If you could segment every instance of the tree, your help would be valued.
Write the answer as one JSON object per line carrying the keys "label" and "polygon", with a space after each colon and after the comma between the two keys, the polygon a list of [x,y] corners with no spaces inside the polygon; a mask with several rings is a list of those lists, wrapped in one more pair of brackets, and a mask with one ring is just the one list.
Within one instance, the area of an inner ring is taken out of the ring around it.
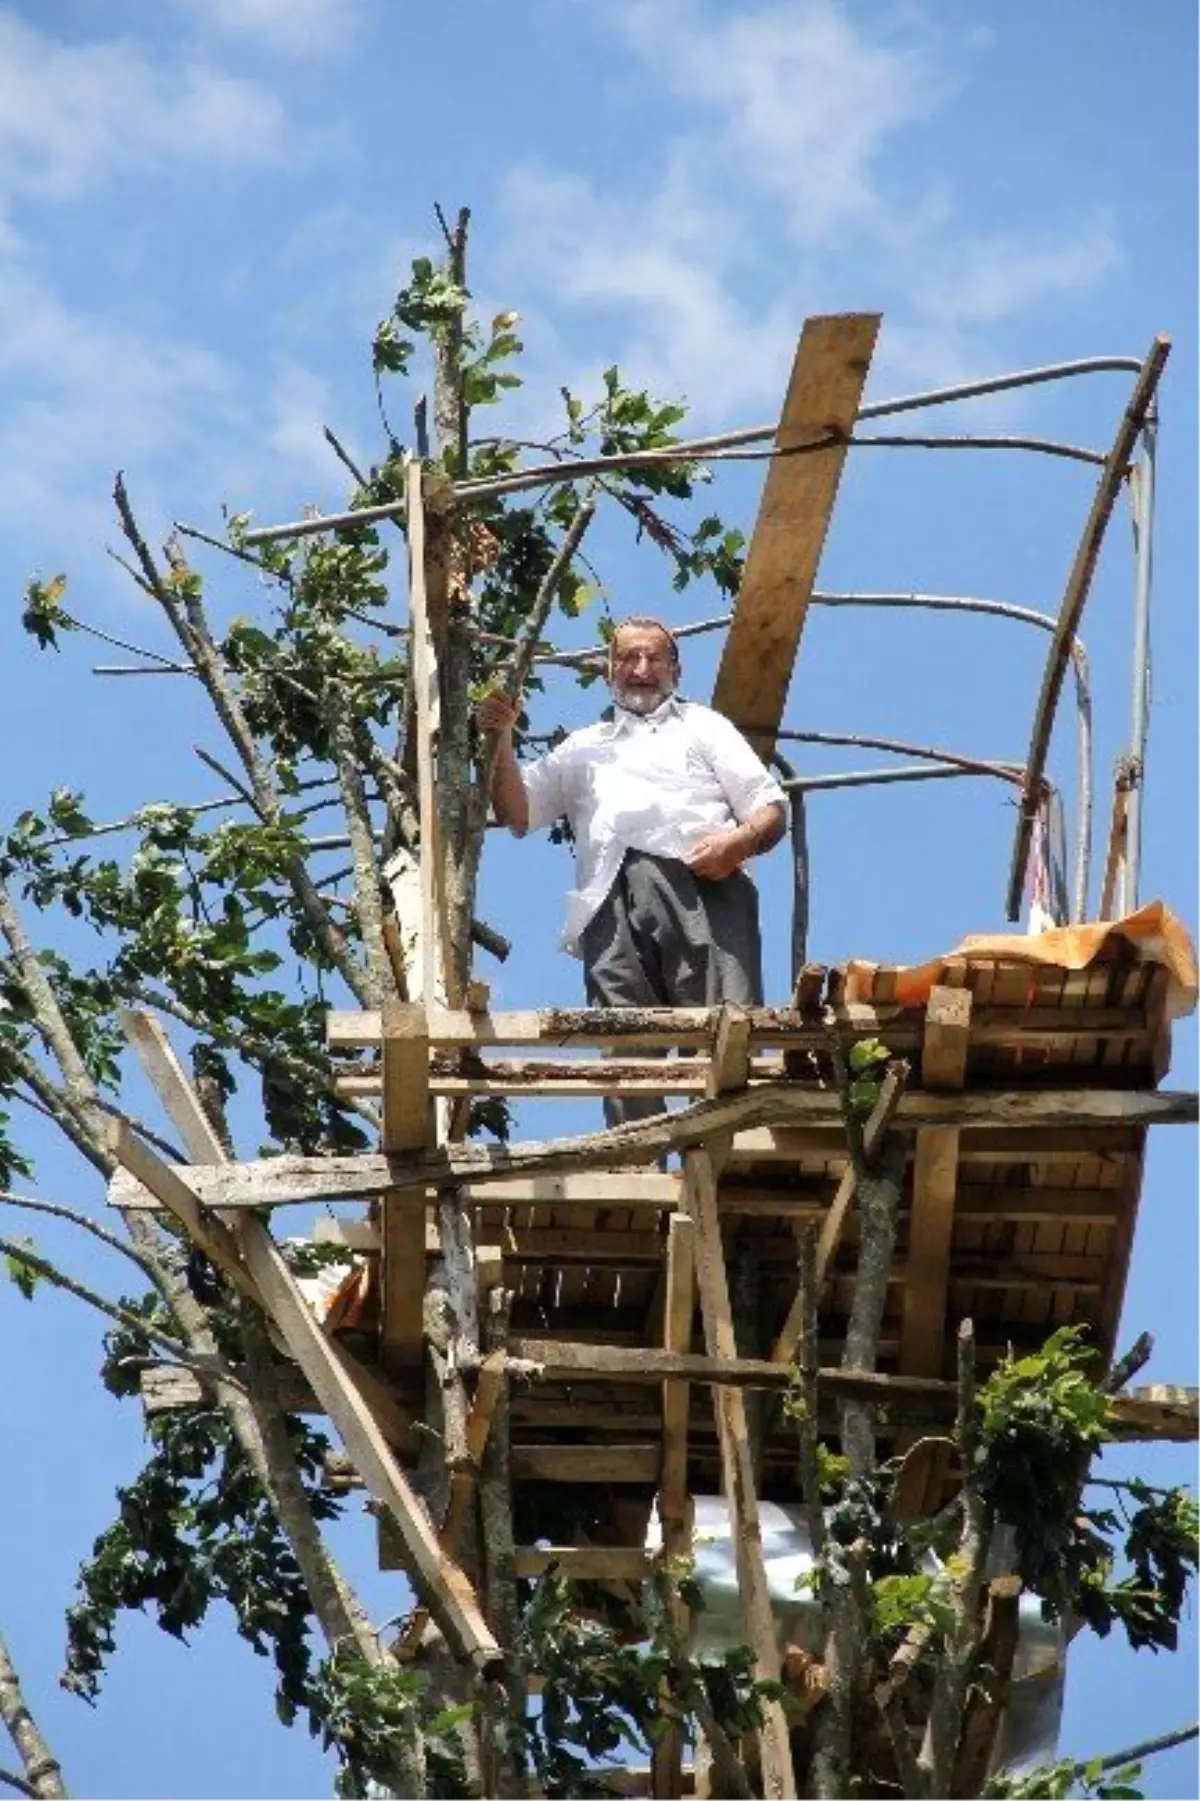
{"label": "tree", "polygon": [[[337,1748],[345,1793],[522,1793],[530,1769],[546,1794],[605,1792],[597,1769],[630,1744],[649,1756],[668,1731],[704,1735],[719,1792],[752,1794],[759,1777],[747,1744],[769,1708],[789,1707],[817,1793],[870,1792],[884,1761],[909,1795],[979,1792],[981,1724],[1002,1705],[1014,1593],[984,1579],[984,1558],[1000,1521],[1013,1530],[1013,1575],[1057,1614],[1168,1648],[1194,1560],[1195,1513],[1181,1494],[1132,1484],[1113,1509],[1079,1508],[1087,1463],[1109,1432],[1113,1406],[1070,1333],[977,1386],[970,1334],[962,1341],[957,1442],[968,1478],[953,1514],[919,1531],[900,1529],[889,1506],[896,1468],[878,1465],[870,1410],[858,1400],[842,1406],[839,1456],[819,1442],[811,1334],[788,1401],[800,1443],[825,1655],[793,1663],[791,1688],[760,1680],[745,1646],[714,1661],[690,1652],[679,1611],[702,1601],[686,1570],[665,1559],[647,1589],[645,1613],[601,1630],[561,1574],[524,1591],[502,1557],[486,1599],[504,1654],[500,1667],[472,1671],[438,1624],[407,1634],[406,1662],[373,1626],[320,1532],[342,1503],[323,1483],[326,1439],[281,1403],[281,1359],[257,1307],[230,1277],[218,1221],[200,1246],[163,1217],[124,1211],[124,1239],[77,1211],[13,1189],[34,1172],[7,1117],[0,1126],[3,1207],[70,1217],[136,1266],[141,1292],[111,1299],[76,1282],[15,1231],[0,1237],[13,1281],[28,1299],[42,1281],[61,1284],[112,1318],[103,1375],[112,1392],[136,1398],[148,1369],[177,1363],[200,1377],[203,1404],[150,1422],[151,1453],[84,1567],[67,1629],[67,1686],[95,1698],[123,1609],[149,1606],[166,1632],[182,1637],[224,1598],[249,1644],[274,1658],[280,1716],[305,1720]],[[363,1008],[428,994],[430,921],[421,896],[418,787],[419,681],[408,631],[387,615],[388,581],[406,532],[399,515],[259,544],[245,512],[229,514],[227,542],[181,531],[153,549],[120,476],[114,491],[129,575],[176,640],[179,676],[198,683],[228,746],[198,753],[224,785],[208,806],[144,806],[116,825],[96,824],[70,789],[21,815],[0,848],[0,1092],[49,1118],[102,1178],[115,1172],[113,1119],[179,1163],[189,1158],[122,1102],[125,1036],[165,1048],[161,1020],[186,1039],[193,1113],[171,1121],[191,1158],[230,1153],[229,1107],[255,1110],[267,1153],[364,1150],[378,1122],[372,1107],[337,1093],[324,1043],[324,1008],[344,995]],[[611,367],[592,400],[564,391],[562,432],[537,448],[563,475],[534,489],[510,483],[526,444],[472,433],[472,421],[520,382],[516,313],[476,320],[467,286],[467,213],[444,234],[441,260],[421,257],[375,336],[371,357],[385,442],[366,471],[330,436],[354,483],[348,507],[397,509],[421,471],[426,539],[419,559],[438,664],[436,802],[446,876],[441,978],[454,995],[472,979],[472,944],[497,945],[475,910],[488,753],[472,726],[472,698],[487,680],[537,688],[532,658],[553,608],[572,615],[598,594],[582,545],[599,504],[621,508],[670,563],[677,588],[703,578],[736,595],[743,542],[712,513],[691,524],[703,467],[674,448],[685,409],[626,387]],[[427,1432],[417,1478],[433,1520],[445,1519],[478,1356],[506,1340],[505,1306],[478,1318],[468,1210],[452,1188],[440,1196],[443,1254],[428,1288]],[[861,1120],[877,1098],[886,1047],[841,1046],[829,1043],[858,1172],[864,1236],[852,1362],[871,1368],[903,1170],[891,1135],[868,1157]],[[460,1543],[512,1544],[502,1407]],[[0,1704],[25,1772],[6,1781],[35,1795],[65,1792],[0,1648]],[[45,649],[87,630],[61,577],[29,586],[23,623]],[[209,594],[222,577],[264,583],[271,607],[215,625]],[[426,385],[407,450],[392,425],[392,393],[401,380]],[[477,1104],[468,1129],[505,1137],[505,1108]],[[523,1676],[534,1667],[546,1677],[541,1709],[526,1712]],[[127,860],[108,855],[102,841],[119,827],[137,843]],[[340,829],[318,837],[307,822],[332,805]],[[452,483],[476,482],[469,508],[452,504]],[[26,921],[40,913],[52,948],[38,948]],[[198,539],[220,573],[215,579],[189,553]],[[919,1564],[926,1548],[945,1554],[937,1575]],[[322,1252],[288,1255],[310,1272]],[[1131,1573],[1113,1576],[1120,1541]]]}

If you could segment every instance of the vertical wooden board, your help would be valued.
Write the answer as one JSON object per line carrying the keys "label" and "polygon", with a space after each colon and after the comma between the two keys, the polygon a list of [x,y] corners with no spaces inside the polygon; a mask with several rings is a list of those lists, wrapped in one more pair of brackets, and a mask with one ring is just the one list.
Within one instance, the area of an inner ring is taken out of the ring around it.
{"label": "vertical wooden board", "polygon": [[430,1039],[425,1005],[393,1002],[382,1008],[382,1086],[383,1092],[382,1149],[389,1154],[421,1149],[432,1140],[433,1122],[429,1082]]}
{"label": "vertical wooden board", "polygon": [[423,1357],[423,1307],[426,1272],[426,1232],[429,1209],[423,1199],[413,1194],[384,1196],[381,1212],[382,1230],[380,1359],[387,1372],[409,1369],[420,1364]]}
{"label": "vertical wooden board", "polygon": [[[754,1650],[759,1676],[772,1680],[779,1679],[780,1661],[764,1561],[757,1494],[743,1392],[732,1388],[713,1388],[713,1402],[747,1641]],[[684,1202],[695,1229],[696,1272],[706,1350],[710,1357],[737,1357],[727,1274],[721,1242],[716,1182],[711,1159],[705,1151],[690,1150],[684,1154]],[[797,1795],[787,1719],[779,1702],[764,1703],[764,1722],[760,1738],[765,1796],[774,1801]]]}
{"label": "vertical wooden board", "polygon": [[777,455],[770,463],[733,620],[717,676],[712,705],[741,728],[764,759],[773,751],[846,453],[846,442],[857,414],[880,323],[879,314],[847,314],[808,319],[801,334],[775,443]]}

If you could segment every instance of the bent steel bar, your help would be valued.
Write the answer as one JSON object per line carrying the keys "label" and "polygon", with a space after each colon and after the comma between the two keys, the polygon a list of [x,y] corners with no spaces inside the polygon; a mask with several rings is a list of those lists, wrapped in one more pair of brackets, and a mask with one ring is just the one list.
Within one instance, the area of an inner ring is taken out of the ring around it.
{"label": "bent steel bar", "polygon": [[[694,460],[719,451],[767,441],[775,436],[775,423],[682,442],[666,449],[534,466],[510,476],[455,484],[452,491],[455,500],[476,501],[528,488],[570,482],[585,475],[648,464]],[[1059,363],[862,406],[855,417],[859,420],[878,418],[927,406],[947,404],[1021,387],[1092,373],[1139,370],[1140,360],[1122,356],[1106,356]],[[243,544],[252,546],[404,517],[403,500],[254,530],[244,533]]]}
{"label": "bent steel bar", "polygon": [[1124,481],[1170,349],[1170,340],[1160,333],[1149,350],[1120,423],[1085,524],[1068,581],[1043,680],[1025,763],[1026,777],[1013,850],[1006,904],[1007,916],[1012,921],[1019,919],[1022,893],[1055,711],[1070,653],[1095,570],[1104,533],[1117,496]]}

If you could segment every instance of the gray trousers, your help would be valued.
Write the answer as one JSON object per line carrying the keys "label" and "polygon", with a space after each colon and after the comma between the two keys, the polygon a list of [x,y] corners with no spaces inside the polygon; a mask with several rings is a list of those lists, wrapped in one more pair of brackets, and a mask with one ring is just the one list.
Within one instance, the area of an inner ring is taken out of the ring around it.
{"label": "gray trousers", "polygon": [[[588,1003],[599,1007],[714,1007],[725,1001],[754,1007],[763,1003],[757,890],[743,871],[717,881],[695,876],[683,862],[627,850],[615,884],[581,935]],[[666,1100],[650,1097],[604,1102],[608,1124],[654,1116],[665,1110]]]}

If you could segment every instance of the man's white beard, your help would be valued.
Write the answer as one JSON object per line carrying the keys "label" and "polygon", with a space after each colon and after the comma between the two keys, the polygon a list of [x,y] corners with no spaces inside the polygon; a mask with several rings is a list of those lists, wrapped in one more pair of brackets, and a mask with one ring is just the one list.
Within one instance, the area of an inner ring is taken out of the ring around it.
{"label": "man's white beard", "polygon": [[638,716],[644,717],[656,711],[674,692],[673,685],[657,685],[653,687],[631,687],[623,685],[613,688],[613,698],[618,706]]}

